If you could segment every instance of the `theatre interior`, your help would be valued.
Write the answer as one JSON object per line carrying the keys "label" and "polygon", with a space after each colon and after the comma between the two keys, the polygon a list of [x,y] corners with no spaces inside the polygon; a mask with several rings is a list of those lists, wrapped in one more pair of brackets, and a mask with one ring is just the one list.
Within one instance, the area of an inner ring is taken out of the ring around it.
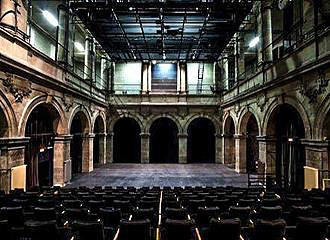
{"label": "theatre interior", "polygon": [[0,0],[0,239],[11,240],[328,240],[330,236],[330,0]]}

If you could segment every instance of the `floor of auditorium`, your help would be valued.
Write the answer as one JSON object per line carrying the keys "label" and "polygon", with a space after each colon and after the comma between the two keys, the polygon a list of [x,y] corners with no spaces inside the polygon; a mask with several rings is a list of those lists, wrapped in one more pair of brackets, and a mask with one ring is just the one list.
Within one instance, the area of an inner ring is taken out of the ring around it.
{"label": "floor of auditorium", "polygon": [[131,186],[135,187],[150,186],[227,186],[247,187],[247,174],[237,174],[234,170],[219,164],[108,164],[101,167],[95,168],[93,172],[75,175],[72,180],[67,186],[72,187],[86,186],[90,187],[97,186]]}

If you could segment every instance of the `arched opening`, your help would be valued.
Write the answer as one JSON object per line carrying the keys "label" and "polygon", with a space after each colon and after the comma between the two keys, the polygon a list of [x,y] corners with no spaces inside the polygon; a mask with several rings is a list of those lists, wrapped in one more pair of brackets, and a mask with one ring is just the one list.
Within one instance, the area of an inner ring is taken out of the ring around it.
{"label": "arched opening", "polygon": [[256,119],[254,115],[252,114],[251,114],[248,119],[246,127],[246,169],[247,173],[256,173],[257,171],[258,162],[259,158],[259,145],[257,140],[258,132],[258,124]]}
{"label": "arched opening", "polygon": [[235,167],[235,137],[234,139],[235,131],[235,126],[233,118],[230,115],[226,120],[224,130],[224,163],[228,165],[227,166],[231,167]]}
{"label": "arched opening", "polygon": [[141,163],[141,139],[140,135],[141,131],[140,127],[137,121],[131,118],[124,117],[120,119],[116,122],[114,126],[113,147],[113,157],[114,163]]}
{"label": "arched opening", "polygon": [[210,119],[204,118],[197,118],[192,121],[189,125],[188,129],[187,160],[188,163],[215,163],[215,129],[214,125]]}
{"label": "arched opening", "polygon": [[175,122],[168,118],[162,117],[153,122],[150,128],[150,163],[178,163],[178,128]]}
{"label": "arched opening", "polygon": [[101,116],[98,116],[95,121],[94,126],[94,133],[95,135],[93,143],[93,163],[94,167],[96,167],[101,164],[104,163],[104,143],[105,145],[104,138],[104,125],[103,120]]}
{"label": "arched opening", "polygon": [[[318,166],[315,166],[318,168],[322,170],[327,170],[329,171],[321,171],[320,174],[320,179],[326,179],[330,178],[329,169],[330,169],[330,148],[328,147],[327,146],[324,150],[319,152],[318,155],[319,156],[315,156],[318,153],[315,153],[314,158],[317,157],[321,160]],[[329,110],[324,119],[323,124],[321,131],[321,139],[324,141],[329,142],[330,140],[330,112]],[[310,155],[309,158],[311,158]]]}
{"label": "arched opening", "polygon": [[9,137],[9,128],[7,120],[5,114],[1,108],[0,109],[0,137]]}
{"label": "arched opening", "polygon": [[83,171],[83,145],[85,134],[89,133],[88,132],[88,122],[87,118],[84,113],[80,111],[76,113],[72,121],[70,130],[70,134],[73,136],[71,141],[70,148],[70,154],[72,165],[72,175],[74,175]]}
{"label": "arched opening", "polygon": [[273,137],[276,141],[275,145],[276,154],[275,171],[277,183],[286,188],[297,188],[302,189],[304,186],[304,177],[305,153],[304,146],[302,145],[300,140],[305,137],[305,130],[302,118],[295,108],[288,104],[282,104],[275,109],[271,115],[267,129],[267,135]]}
{"label": "arched opening", "polygon": [[54,138],[56,134],[57,126],[60,117],[58,113],[52,105],[43,103],[37,106],[30,114],[27,121],[25,129],[25,136],[30,138],[29,143],[26,147],[25,152],[25,163],[27,166],[27,173],[26,178],[27,188],[38,186],[53,186],[53,169],[54,147]]}

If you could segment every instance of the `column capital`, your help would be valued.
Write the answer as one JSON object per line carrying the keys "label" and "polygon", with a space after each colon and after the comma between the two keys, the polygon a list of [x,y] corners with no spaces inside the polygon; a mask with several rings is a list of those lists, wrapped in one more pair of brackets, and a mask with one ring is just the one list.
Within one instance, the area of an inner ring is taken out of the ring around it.
{"label": "column capital", "polygon": [[179,133],[176,135],[180,138],[187,138],[188,136],[188,134],[186,133]]}
{"label": "column capital", "polygon": [[86,139],[90,138],[94,138],[95,136],[95,134],[93,133],[86,133],[88,134],[84,134],[83,133],[82,138]]}
{"label": "column capital", "polygon": [[246,135],[240,134],[234,134],[234,138],[237,139],[246,139]]}
{"label": "column capital", "polygon": [[140,137],[143,138],[149,138],[150,137],[150,133],[140,133]]}
{"label": "column capital", "polygon": [[262,142],[275,142],[277,140],[276,137],[272,136],[257,136],[256,139],[257,137],[257,141]]}
{"label": "column capital", "polygon": [[58,142],[61,141],[71,141],[73,137],[74,136],[69,134],[67,135],[61,135],[55,136],[54,140],[55,142],[58,141]]}
{"label": "column capital", "polygon": [[107,137],[108,134],[106,133],[95,133],[95,135],[97,135],[101,137]]}
{"label": "column capital", "polygon": [[312,147],[330,147],[330,141],[328,140],[306,139],[301,139],[301,143],[304,145]]}

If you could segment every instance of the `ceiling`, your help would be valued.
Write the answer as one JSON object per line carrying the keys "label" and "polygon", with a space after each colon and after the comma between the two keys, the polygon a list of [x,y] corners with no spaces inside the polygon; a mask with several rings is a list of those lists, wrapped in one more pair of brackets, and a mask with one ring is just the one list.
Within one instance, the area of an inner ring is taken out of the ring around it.
{"label": "ceiling", "polygon": [[252,8],[253,0],[194,0],[190,1],[184,0],[112,0],[76,0],[70,2],[70,7],[77,16],[76,22],[82,21],[112,59],[117,61],[138,60],[176,60],[197,61],[216,61],[223,50],[246,16]]}

